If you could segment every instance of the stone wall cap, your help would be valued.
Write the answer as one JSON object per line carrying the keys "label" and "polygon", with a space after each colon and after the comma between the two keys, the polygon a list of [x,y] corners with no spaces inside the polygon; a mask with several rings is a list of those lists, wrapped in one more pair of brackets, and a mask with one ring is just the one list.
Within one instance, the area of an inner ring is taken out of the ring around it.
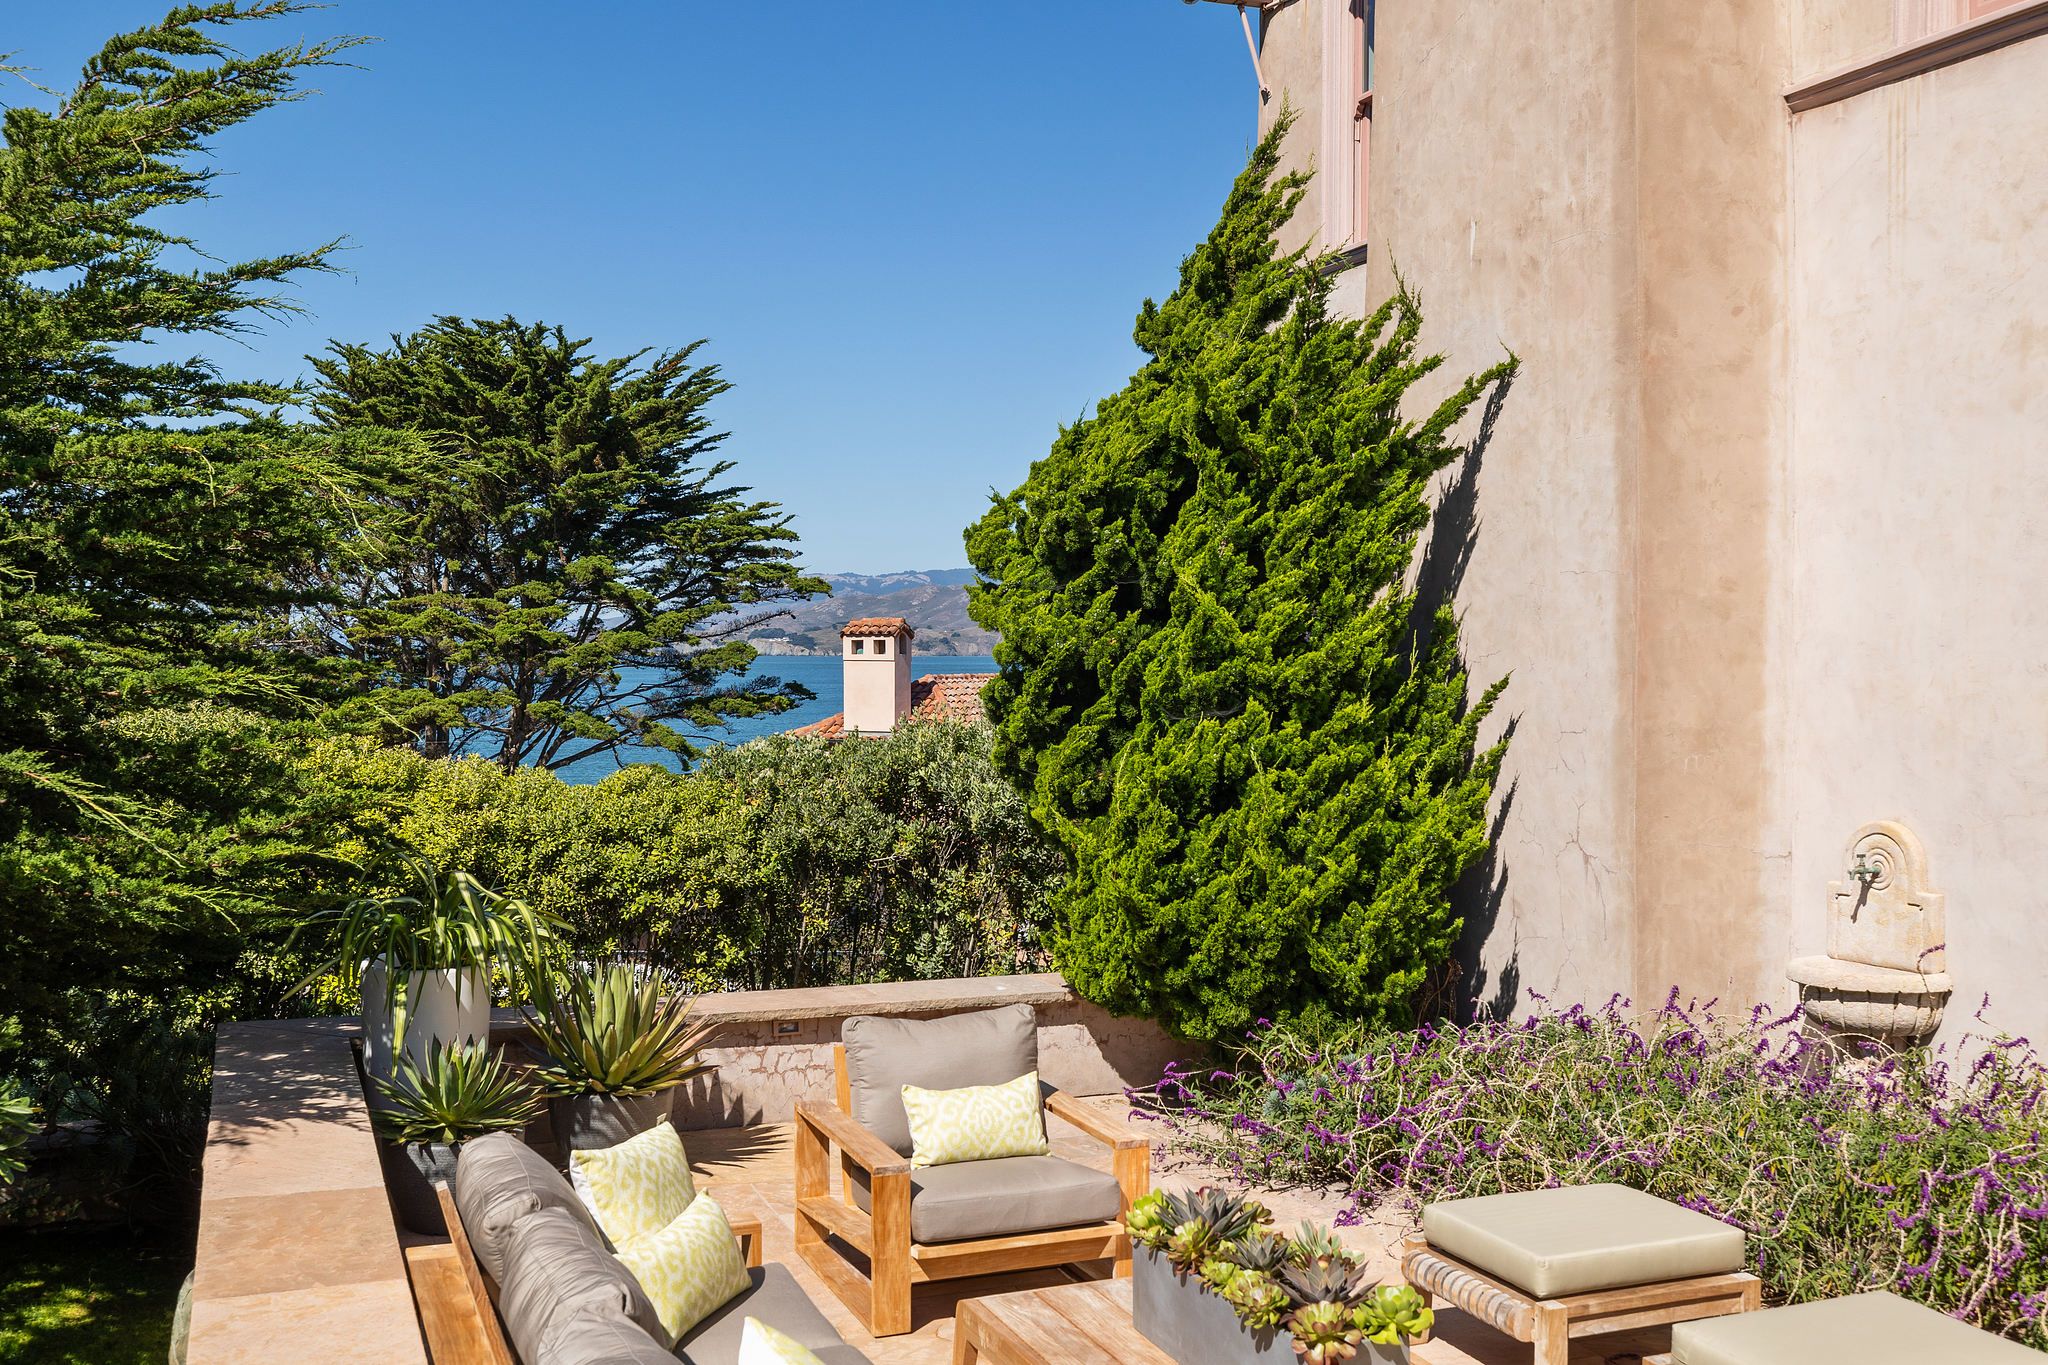
{"label": "stone wall cap", "polygon": [[1056,1006],[1076,999],[1071,988],[1058,973],[1037,974],[705,994],[697,999],[697,1011],[706,1019],[737,1023],[839,1018],[857,1015],[896,1015],[971,1010],[1017,1003]]}

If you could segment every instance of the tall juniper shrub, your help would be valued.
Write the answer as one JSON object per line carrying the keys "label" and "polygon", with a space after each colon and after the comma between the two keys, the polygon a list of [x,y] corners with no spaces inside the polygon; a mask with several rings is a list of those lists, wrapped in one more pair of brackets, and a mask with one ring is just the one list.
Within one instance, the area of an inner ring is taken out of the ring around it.
{"label": "tall juniper shrub", "polygon": [[1370,1027],[1318,1039],[1261,1021],[1232,1070],[1170,1071],[1152,1096],[1175,1141],[1262,1186],[1304,1183],[1348,1190],[1347,1222],[1389,1201],[1409,1212],[1422,1201],[1599,1181],[1621,1182],[1710,1214],[1746,1230],[1754,1268],[1776,1301],[1802,1301],[1883,1287],[2036,1347],[2048,1347],[2048,1072],[2025,1039],[1973,1039],[1960,1050],[1842,1058],[1801,1033],[1797,1016],[1726,1018],[1709,1005],[1681,1004],[1677,992],[1645,1018],[1617,998],[1601,1008],[1546,1009],[1518,1023],[1491,1021],[1402,1032]]}

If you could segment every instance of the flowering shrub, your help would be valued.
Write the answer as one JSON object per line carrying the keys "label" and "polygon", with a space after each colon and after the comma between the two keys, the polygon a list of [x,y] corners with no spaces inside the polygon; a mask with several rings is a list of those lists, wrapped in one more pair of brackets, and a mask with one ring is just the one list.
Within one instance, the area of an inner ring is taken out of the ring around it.
{"label": "flowering shrub", "polygon": [[1391,1197],[1411,1209],[1430,1200],[1599,1181],[1625,1183],[1744,1228],[1754,1269],[1775,1301],[1793,1302],[1886,1288],[2037,1348],[2048,1347],[2048,1152],[2043,1143],[2048,1073],[2024,1039],[1973,1039],[1963,1059],[1946,1051],[1846,1058],[1802,1035],[1795,1015],[1727,1020],[1707,1005],[1682,1006],[1676,992],[1648,1019],[1633,1016],[1625,1001],[1544,1011],[1521,1022],[1428,1027],[1408,1033],[1373,1028],[1322,1040],[1266,1025],[1254,1030],[1235,1070],[1170,1072],[1147,1098],[1180,1145],[1263,1187],[1305,1184],[1348,1189],[1347,1222]]}

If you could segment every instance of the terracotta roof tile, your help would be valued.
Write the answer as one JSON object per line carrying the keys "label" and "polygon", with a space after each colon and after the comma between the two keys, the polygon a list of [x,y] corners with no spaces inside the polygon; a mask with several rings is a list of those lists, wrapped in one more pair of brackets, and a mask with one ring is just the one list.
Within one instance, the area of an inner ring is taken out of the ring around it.
{"label": "terracotta roof tile", "polygon": [[855,634],[866,635],[888,634],[907,639],[914,638],[914,631],[904,617],[873,617],[850,620],[841,630],[842,637]]}
{"label": "terracotta roof tile", "polygon": [[[909,717],[920,720],[941,719],[973,724],[985,718],[980,692],[995,675],[984,673],[926,674],[913,681]],[[784,732],[793,737],[840,739],[846,734],[843,712]]]}

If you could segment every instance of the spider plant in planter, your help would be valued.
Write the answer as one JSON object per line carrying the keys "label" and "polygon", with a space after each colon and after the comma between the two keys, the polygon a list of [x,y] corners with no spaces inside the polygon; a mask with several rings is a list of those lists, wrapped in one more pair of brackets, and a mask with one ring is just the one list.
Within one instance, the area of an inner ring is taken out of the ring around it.
{"label": "spider plant in planter", "polygon": [[411,894],[360,898],[312,917],[294,933],[328,930],[333,934],[333,950],[292,990],[295,995],[326,975],[359,972],[366,1068],[372,1079],[392,1077],[401,1051],[417,1064],[427,1060],[435,1044],[488,1040],[491,968],[503,967],[518,985],[544,978],[561,921],[490,889],[466,872],[444,873],[423,859],[410,864],[416,890]]}
{"label": "spider plant in planter", "polygon": [[386,1181],[402,1220],[413,1231],[445,1235],[446,1230],[433,1186],[452,1179],[461,1144],[485,1133],[523,1129],[540,1112],[543,1098],[537,1088],[514,1071],[488,1044],[434,1045],[424,1065],[401,1055],[394,1076],[373,1082],[385,1101],[373,1118],[384,1144]]}
{"label": "spider plant in planter", "polygon": [[573,966],[562,980],[537,985],[527,1021],[547,1055],[539,1070],[549,1091],[557,1141],[564,1151],[612,1146],[650,1128],[669,1113],[674,1088],[712,1067],[698,1060],[698,1052],[715,1027],[694,1017],[692,996],[668,989],[662,973],[645,965],[613,961]]}

